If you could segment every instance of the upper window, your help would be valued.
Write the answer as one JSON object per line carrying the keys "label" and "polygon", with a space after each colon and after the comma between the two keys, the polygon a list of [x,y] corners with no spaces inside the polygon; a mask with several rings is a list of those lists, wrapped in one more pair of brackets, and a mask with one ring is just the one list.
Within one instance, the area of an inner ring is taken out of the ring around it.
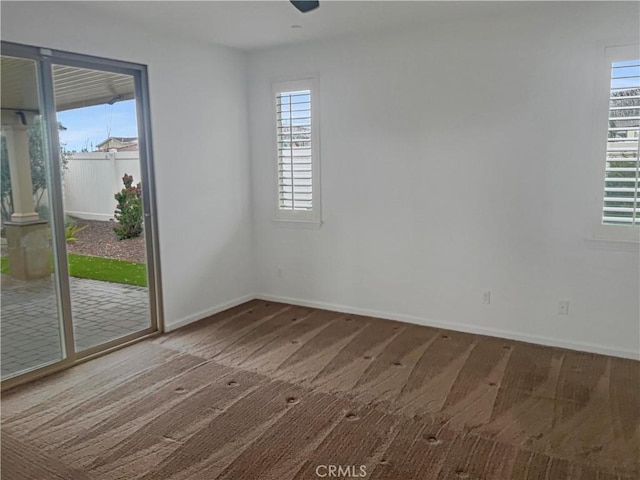
{"label": "upper window", "polygon": [[276,125],[277,183],[278,198],[276,219],[318,223],[320,219],[319,169],[315,78],[310,78],[296,81],[275,83],[273,87],[275,103]]}
{"label": "upper window", "polygon": [[611,61],[608,118],[608,127],[606,149],[606,163],[603,200],[602,223],[606,225],[640,226],[640,201],[639,196],[640,166],[638,153],[640,116],[640,55],[637,48],[631,52],[635,56],[628,59]]}

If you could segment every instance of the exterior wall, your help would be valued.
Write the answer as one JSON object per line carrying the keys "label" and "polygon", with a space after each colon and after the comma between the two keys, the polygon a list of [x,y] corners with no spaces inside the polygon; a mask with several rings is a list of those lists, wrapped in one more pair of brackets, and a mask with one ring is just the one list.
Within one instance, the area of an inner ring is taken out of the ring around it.
{"label": "exterior wall", "polygon": [[[254,211],[254,237],[258,274],[258,290],[263,297],[313,305],[622,356],[638,357],[640,333],[639,245],[593,241],[593,227],[603,208],[596,200],[604,173],[604,156],[594,155],[594,124],[597,70],[604,66],[604,44],[639,40],[639,4],[627,2],[529,2],[502,14],[428,25],[422,29],[313,42],[250,54],[250,113]],[[276,190],[271,82],[317,71],[319,83],[323,226],[318,230],[285,228],[273,221]],[[569,316],[558,316],[559,300],[570,300]],[[483,291],[491,290],[491,305],[483,305]],[[604,151],[607,119],[601,119],[605,128],[598,151]]]}
{"label": "exterior wall", "polygon": [[77,153],[70,155],[64,177],[64,196],[65,214],[79,218],[93,220],[108,220],[113,218],[116,202],[113,195],[123,188],[122,177],[126,173],[134,177],[134,185],[141,181],[138,152],[92,152],[90,153]]}

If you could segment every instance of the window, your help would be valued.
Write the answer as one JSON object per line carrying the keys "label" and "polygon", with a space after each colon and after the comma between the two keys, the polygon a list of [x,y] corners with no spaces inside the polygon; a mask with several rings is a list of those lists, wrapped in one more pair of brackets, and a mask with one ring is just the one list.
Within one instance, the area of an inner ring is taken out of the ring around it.
{"label": "window", "polygon": [[320,223],[320,204],[317,111],[317,92],[315,77],[294,81],[274,83],[273,88],[275,102],[276,128],[275,134],[277,162],[277,207],[276,220],[283,220],[316,223]]}
{"label": "window", "polygon": [[597,149],[601,175],[599,219],[595,237],[605,240],[632,241],[636,242],[640,240],[640,165],[639,157],[640,95],[640,49],[638,45],[607,47],[601,79],[600,95],[601,100],[597,123],[603,127],[597,130],[596,140],[599,144]]}

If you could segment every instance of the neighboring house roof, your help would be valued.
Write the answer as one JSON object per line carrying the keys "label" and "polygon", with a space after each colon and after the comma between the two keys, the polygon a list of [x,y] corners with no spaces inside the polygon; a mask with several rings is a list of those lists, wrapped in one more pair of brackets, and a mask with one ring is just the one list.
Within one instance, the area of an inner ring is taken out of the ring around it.
{"label": "neighboring house roof", "polygon": [[138,151],[138,145],[137,143],[135,144],[117,148],[117,151],[121,152],[124,151]]}
{"label": "neighboring house roof", "polygon": [[96,151],[108,151],[114,149],[118,151],[133,151],[138,150],[138,137],[110,137],[96,145]]}

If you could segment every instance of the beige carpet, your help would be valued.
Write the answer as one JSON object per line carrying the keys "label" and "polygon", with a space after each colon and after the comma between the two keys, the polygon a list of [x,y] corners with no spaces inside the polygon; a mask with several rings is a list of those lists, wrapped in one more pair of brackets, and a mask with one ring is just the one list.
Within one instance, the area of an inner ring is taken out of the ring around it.
{"label": "beige carpet", "polygon": [[2,395],[2,479],[187,479],[270,480],[340,478],[393,479],[584,480],[640,478],[640,362],[281,304],[255,300],[152,341],[146,341]]}

